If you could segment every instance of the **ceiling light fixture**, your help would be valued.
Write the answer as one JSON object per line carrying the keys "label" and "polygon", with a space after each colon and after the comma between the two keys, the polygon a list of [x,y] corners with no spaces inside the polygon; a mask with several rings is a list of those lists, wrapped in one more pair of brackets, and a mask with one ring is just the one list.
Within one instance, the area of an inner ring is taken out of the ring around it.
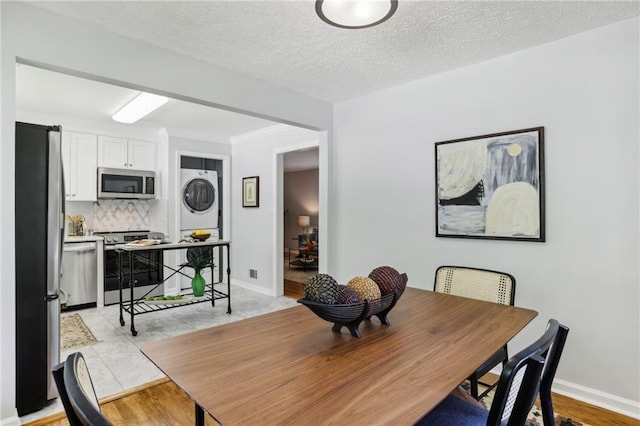
{"label": "ceiling light fixture", "polygon": [[124,123],[130,124],[135,122],[161,106],[168,101],[167,97],[157,95],[149,93],[142,92],[133,99],[112,116],[113,120]]}
{"label": "ceiling light fixture", "polygon": [[315,9],[320,19],[329,24],[340,28],[351,29],[355,29],[366,28],[377,25],[387,20],[396,12],[398,5],[398,0],[316,0]]}

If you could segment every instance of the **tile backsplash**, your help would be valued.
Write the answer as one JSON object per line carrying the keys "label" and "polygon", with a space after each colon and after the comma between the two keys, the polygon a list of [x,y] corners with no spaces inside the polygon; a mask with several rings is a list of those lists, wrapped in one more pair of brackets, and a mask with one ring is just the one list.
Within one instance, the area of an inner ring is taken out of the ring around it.
{"label": "tile backsplash", "polygon": [[150,229],[150,212],[148,200],[117,200],[101,200],[93,204],[93,217],[92,226],[95,231],[118,231],[129,230]]}
{"label": "tile backsplash", "polygon": [[85,228],[103,232],[107,231],[148,230],[166,232],[166,219],[167,209],[165,200],[101,200],[97,202],[66,202],[66,215],[83,215],[85,219]]}

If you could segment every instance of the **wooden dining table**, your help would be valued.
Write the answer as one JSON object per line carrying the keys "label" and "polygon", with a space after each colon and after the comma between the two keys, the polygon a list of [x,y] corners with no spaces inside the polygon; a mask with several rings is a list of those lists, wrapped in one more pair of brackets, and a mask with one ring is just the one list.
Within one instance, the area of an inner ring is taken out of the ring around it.
{"label": "wooden dining table", "polygon": [[196,424],[204,424],[205,412],[223,425],[411,425],[439,403],[498,349],[508,342],[538,314],[534,310],[498,304],[411,288],[407,288],[388,317],[391,325],[381,325],[375,317],[362,323],[360,338],[352,337],[345,328],[340,332],[333,332],[330,325],[302,305],[141,345],[141,351],[195,402]]}

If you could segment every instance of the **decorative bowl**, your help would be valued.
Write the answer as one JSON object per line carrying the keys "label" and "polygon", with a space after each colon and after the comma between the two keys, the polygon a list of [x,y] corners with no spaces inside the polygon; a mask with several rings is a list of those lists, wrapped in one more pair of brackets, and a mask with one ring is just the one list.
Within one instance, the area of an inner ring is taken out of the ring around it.
{"label": "decorative bowl", "polygon": [[403,283],[399,291],[390,293],[378,299],[372,300],[368,300],[355,304],[324,304],[300,298],[297,302],[306,306],[318,316],[324,320],[334,323],[332,330],[339,333],[342,327],[347,327],[353,337],[360,337],[359,326],[363,320],[370,319],[373,315],[377,316],[383,325],[390,325],[387,315],[395,305],[397,301],[404,291],[408,279],[406,274],[402,274],[403,279]]}
{"label": "decorative bowl", "polygon": [[202,241],[204,241],[211,237],[211,233],[203,234],[198,234],[192,233],[191,236],[193,238]]}

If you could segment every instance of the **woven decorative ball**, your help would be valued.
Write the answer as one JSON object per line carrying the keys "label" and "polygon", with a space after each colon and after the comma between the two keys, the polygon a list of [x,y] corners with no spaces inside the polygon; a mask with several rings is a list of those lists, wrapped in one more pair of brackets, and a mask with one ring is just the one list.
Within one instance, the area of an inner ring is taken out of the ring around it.
{"label": "woven decorative ball", "polygon": [[382,296],[400,290],[403,283],[403,279],[400,273],[394,268],[387,266],[381,266],[374,269],[368,276],[377,284],[380,289]]}
{"label": "woven decorative ball", "polygon": [[360,298],[357,292],[353,288],[343,285],[338,285],[338,294],[336,304],[356,304],[361,302]]}
{"label": "woven decorative ball", "polygon": [[381,296],[380,288],[378,286],[372,279],[365,277],[355,277],[348,282],[347,285],[355,290],[355,291],[359,296],[362,301],[366,299],[371,300],[379,299]]}
{"label": "woven decorative ball", "polygon": [[338,284],[334,278],[327,274],[318,274],[306,280],[304,287],[305,293],[305,299],[319,303],[330,304],[336,303],[338,292]]}

